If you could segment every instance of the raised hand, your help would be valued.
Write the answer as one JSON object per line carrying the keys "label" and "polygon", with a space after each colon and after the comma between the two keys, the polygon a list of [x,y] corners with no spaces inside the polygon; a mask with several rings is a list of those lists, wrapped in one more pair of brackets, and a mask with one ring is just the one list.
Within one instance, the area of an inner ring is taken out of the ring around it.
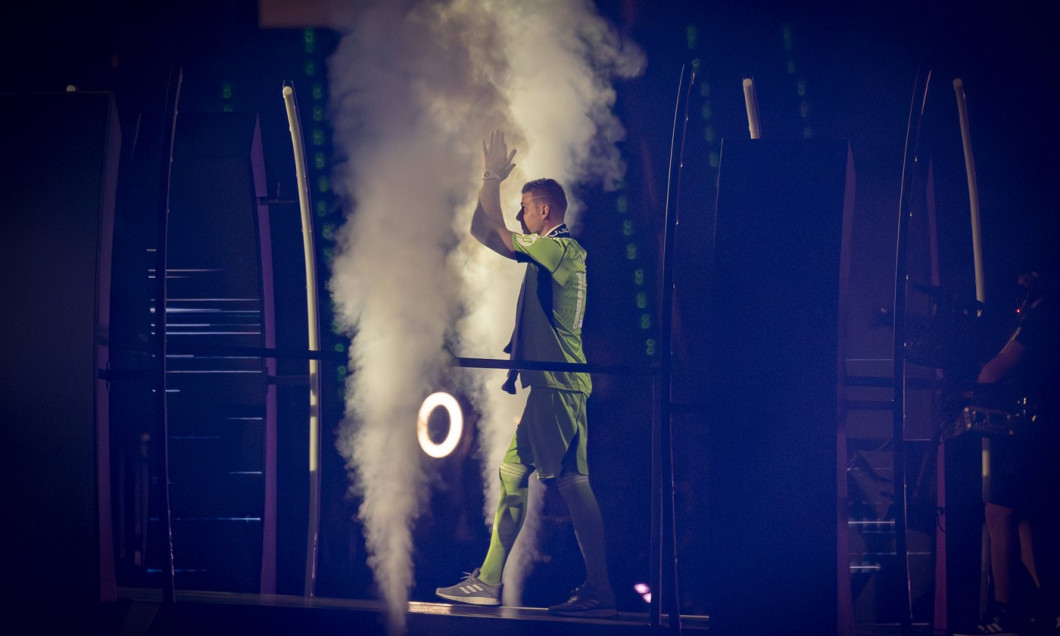
{"label": "raised hand", "polygon": [[512,161],[517,151],[513,148],[509,153],[502,131],[498,130],[491,133],[488,141],[483,139],[484,168],[486,172],[485,179],[494,178],[501,181],[508,177],[515,165]]}

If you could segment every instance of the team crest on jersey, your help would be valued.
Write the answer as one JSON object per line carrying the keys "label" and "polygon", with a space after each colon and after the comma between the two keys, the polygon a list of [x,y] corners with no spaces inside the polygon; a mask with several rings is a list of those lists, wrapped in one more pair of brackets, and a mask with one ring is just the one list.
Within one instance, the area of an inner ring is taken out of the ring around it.
{"label": "team crest on jersey", "polygon": [[519,234],[516,239],[519,244],[524,248],[528,248],[534,244],[538,239],[538,235],[534,234]]}

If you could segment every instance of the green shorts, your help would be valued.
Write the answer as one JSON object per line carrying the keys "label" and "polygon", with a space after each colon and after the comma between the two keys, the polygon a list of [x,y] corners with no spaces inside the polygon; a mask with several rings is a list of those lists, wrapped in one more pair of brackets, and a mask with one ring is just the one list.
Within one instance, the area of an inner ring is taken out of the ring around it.
{"label": "green shorts", "polygon": [[533,466],[537,470],[539,479],[553,478],[564,472],[570,472],[588,475],[586,394],[575,391],[567,391],[543,387],[531,387],[522,416],[503,460],[504,463],[515,463]]}

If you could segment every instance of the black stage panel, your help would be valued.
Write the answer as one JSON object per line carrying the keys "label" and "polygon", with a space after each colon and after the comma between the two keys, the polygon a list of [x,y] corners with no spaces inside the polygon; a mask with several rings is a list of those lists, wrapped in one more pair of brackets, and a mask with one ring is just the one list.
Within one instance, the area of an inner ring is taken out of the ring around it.
{"label": "black stage panel", "polygon": [[975,622],[979,614],[983,534],[985,530],[982,470],[983,436],[977,433],[966,433],[944,441],[945,483],[945,539],[946,625],[953,630],[976,630]]}
{"label": "black stage panel", "polygon": [[0,414],[4,435],[1,459],[5,545],[5,607],[32,607],[37,591],[44,588],[65,599],[66,607],[83,607],[113,597],[115,584],[109,537],[109,471],[106,387],[99,372],[108,365],[110,254],[120,137],[113,97],[108,93],[5,94],[0,101],[0,114],[6,123],[4,152],[0,154],[0,219],[0,298]]}
{"label": "black stage panel", "polygon": [[706,377],[710,499],[708,558],[702,573],[709,591],[712,628],[723,634],[825,634],[837,631],[839,565],[837,551],[839,516],[837,481],[837,433],[838,327],[842,231],[847,195],[848,147],[843,142],[749,140],[725,143],[720,164],[714,254],[707,297]]}

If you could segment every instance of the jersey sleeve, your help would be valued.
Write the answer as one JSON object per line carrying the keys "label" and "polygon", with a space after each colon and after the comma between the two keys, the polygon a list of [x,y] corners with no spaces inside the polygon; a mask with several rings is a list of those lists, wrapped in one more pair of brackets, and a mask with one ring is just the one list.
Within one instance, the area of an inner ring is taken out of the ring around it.
{"label": "jersey sleeve", "polygon": [[565,284],[565,280],[559,280],[558,276],[562,275],[561,265],[567,248],[559,241],[554,239],[541,237],[535,234],[522,234],[513,232],[512,237],[513,246],[520,261],[531,260],[548,270],[557,280],[561,284]]}

